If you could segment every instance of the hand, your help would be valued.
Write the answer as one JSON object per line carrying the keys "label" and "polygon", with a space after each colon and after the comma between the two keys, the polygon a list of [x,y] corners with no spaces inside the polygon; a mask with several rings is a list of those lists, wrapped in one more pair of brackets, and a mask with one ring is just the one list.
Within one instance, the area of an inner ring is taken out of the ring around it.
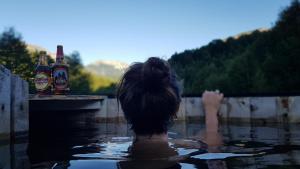
{"label": "hand", "polygon": [[221,102],[223,98],[223,94],[218,92],[219,91],[212,92],[214,91],[205,91],[202,95],[202,100],[206,115],[217,115],[217,113],[221,105]]}

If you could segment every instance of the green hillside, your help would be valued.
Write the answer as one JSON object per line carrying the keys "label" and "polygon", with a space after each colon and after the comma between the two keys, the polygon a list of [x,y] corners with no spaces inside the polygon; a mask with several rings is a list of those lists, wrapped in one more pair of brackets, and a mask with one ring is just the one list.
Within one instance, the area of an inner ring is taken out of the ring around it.
{"label": "green hillside", "polygon": [[205,89],[212,90],[219,89],[227,94],[260,93],[300,93],[300,8],[299,1],[293,0],[291,5],[281,12],[275,25],[270,30],[256,30],[250,33],[241,34],[235,37],[230,37],[225,40],[214,40],[207,45],[196,49],[186,51],[172,55],[169,61],[177,73],[184,83],[184,94],[201,94]]}
{"label": "green hillside", "polygon": [[96,75],[109,78],[113,81],[118,81],[123,74],[125,70],[128,66],[128,64],[122,62],[116,61],[108,61],[100,60],[95,63],[91,64],[90,64],[86,66],[85,67],[86,70]]}

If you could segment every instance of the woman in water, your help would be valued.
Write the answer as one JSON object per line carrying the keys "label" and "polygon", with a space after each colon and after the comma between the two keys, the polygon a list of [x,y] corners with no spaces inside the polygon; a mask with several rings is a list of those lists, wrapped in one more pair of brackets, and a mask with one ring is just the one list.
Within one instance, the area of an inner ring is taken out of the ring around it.
{"label": "woman in water", "polygon": [[[126,119],[134,133],[134,140],[132,145],[129,150],[134,163],[128,161],[119,163],[119,168],[149,168],[164,168],[178,166],[178,161],[186,160],[187,156],[179,156],[175,150],[169,146],[167,133],[169,125],[172,123],[178,111],[181,100],[181,94],[178,82],[175,74],[167,62],[159,58],[151,57],[144,63],[136,63],[130,66],[122,78],[118,90],[117,97],[120,103]],[[218,120],[217,115],[223,95],[218,92],[211,92],[207,91],[203,93],[202,100],[205,111],[205,118],[206,128],[203,137],[203,141],[207,143],[209,150],[216,146],[222,144],[220,135],[218,133]],[[149,164],[144,162],[148,159],[153,159]],[[156,159],[161,161],[157,162],[152,161]],[[182,143],[174,143],[178,144]]]}

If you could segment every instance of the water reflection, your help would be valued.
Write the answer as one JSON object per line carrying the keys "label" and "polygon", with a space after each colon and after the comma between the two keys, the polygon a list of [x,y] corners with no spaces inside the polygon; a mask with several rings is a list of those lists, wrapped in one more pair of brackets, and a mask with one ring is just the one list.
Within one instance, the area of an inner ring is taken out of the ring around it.
{"label": "water reflection", "polygon": [[[127,124],[82,122],[78,124],[63,124],[63,128],[60,124],[55,124],[55,130],[42,128],[31,131],[29,140],[24,140],[11,145],[5,144],[0,144],[0,169],[6,169],[15,168],[19,169],[34,168],[100,168],[173,168],[245,168],[249,169],[256,168],[300,168],[300,125],[275,125],[269,126],[233,125],[225,125],[221,127],[222,139],[224,144],[219,144],[216,148],[218,152],[227,153],[232,153],[255,154],[255,156],[247,157],[236,157],[234,158],[222,155],[221,160],[204,160],[202,154],[206,152],[205,145],[199,140],[203,138],[202,132],[204,127],[200,122],[188,122],[190,123],[179,122],[174,124],[169,133],[169,145],[157,145],[153,147],[146,147],[151,156],[155,155],[158,158],[152,159],[147,157],[147,153],[139,151],[140,147],[145,151],[145,145],[143,144],[132,147],[132,135]],[[166,152],[159,157],[159,152]],[[211,155],[216,158],[217,154]]]}
{"label": "water reflection", "polygon": [[30,168],[30,160],[28,159],[27,150],[28,144],[28,140],[22,140],[12,144],[0,144],[0,169],[6,169],[17,168],[24,169]]}

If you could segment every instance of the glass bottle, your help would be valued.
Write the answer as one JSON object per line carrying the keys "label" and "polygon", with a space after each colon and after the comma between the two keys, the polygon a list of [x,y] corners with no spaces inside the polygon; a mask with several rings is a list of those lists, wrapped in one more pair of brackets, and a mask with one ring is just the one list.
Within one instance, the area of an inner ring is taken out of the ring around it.
{"label": "glass bottle", "polygon": [[37,94],[42,95],[47,95],[51,94],[52,86],[51,73],[51,69],[48,64],[48,61],[47,56],[45,51],[41,51],[39,57],[38,65],[37,66],[35,70],[35,80],[34,80],[36,91],[37,89]]}
{"label": "glass bottle", "polygon": [[56,62],[52,65],[53,86],[54,86],[54,94],[59,95],[66,95],[69,90],[69,77],[68,70],[69,66],[65,63],[63,50],[63,46],[62,45],[58,45],[57,48],[56,58]]}

